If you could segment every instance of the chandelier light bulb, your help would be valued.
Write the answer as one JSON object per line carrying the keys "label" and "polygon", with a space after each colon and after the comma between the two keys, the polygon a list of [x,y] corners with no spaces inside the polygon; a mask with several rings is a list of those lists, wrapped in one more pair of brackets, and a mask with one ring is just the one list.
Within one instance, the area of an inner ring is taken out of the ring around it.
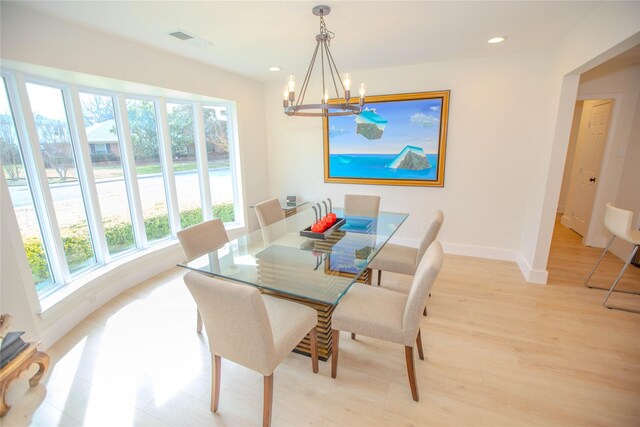
{"label": "chandelier light bulb", "polygon": [[366,92],[366,85],[363,83],[361,83],[359,91],[360,97],[364,97],[364,96]]}
{"label": "chandelier light bulb", "polygon": [[349,91],[351,86],[351,75],[350,73],[346,73],[344,77],[344,87],[346,91]]}
{"label": "chandelier light bulb", "polygon": [[324,93],[323,102],[326,103],[327,103],[328,99],[328,90],[325,89]]}
{"label": "chandelier light bulb", "polygon": [[287,85],[289,92],[295,92],[295,76],[291,75],[290,74],[287,78]]}
{"label": "chandelier light bulb", "polygon": [[289,94],[288,86],[285,85],[283,91],[283,96],[284,100],[288,100]]}

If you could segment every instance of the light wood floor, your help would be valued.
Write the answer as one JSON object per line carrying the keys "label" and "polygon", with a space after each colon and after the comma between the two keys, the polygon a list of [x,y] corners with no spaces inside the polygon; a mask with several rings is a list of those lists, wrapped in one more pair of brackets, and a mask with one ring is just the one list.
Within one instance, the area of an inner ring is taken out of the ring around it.
{"label": "light wood floor", "polygon": [[[312,374],[309,358],[292,353],[275,372],[273,426],[639,426],[640,414],[640,315],[608,310],[599,305],[605,292],[583,288],[582,282],[601,250],[581,247],[579,237],[566,229],[555,230],[548,286],[526,284],[514,263],[448,256],[429,302],[429,315],[421,324],[426,360],[416,362],[421,402],[411,400],[402,347],[359,336],[355,342],[343,334],[338,379],[330,379],[328,363],[321,363],[319,375]],[[205,337],[195,334],[195,306],[181,280],[183,270],[173,269],[124,293],[88,317],[49,350],[53,365],[42,386],[29,390],[25,381],[16,381],[7,396],[14,408],[1,420],[1,425],[86,426],[231,426],[260,425],[262,414],[262,376],[224,360],[219,414],[210,413],[210,357]],[[601,277],[605,283],[613,280],[621,261],[609,256]],[[631,286],[640,286],[639,268],[632,268],[625,282]],[[384,274],[383,281],[409,283],[406,276]],[[635,304],[640,296],[622,295],[617,302]]]}

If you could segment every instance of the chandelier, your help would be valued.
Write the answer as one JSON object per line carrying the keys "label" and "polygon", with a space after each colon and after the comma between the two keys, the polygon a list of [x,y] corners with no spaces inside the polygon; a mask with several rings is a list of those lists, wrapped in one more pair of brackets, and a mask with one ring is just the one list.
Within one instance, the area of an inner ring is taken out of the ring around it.
{"label": "chandelier", "polygon": [[[295,89],[295,79],[293,75],[288,76],[287,81],[283,94],[284,98],[283,103],[284,113],[290,116],[312,116],[321,117],[334,116],[357,115],[361,113],[364,105],[364,97],[366,88],[365,83],[361,84],[359,92],[360,96],[358,103],[352,104],[350,92],[352,82],[350,73],[344,74],[344,80],[341,79],[336,65],[329,48],[331,40],[335,35],[325,27],[324,17],[330,13],[330,6],[319,5],[313,8],[313,14],[320,17],[320,32],[316,37],[316,46],[297,99]],[[305,104],[304,100],[317,57],[320,51],[320,59],[322,83],[322,98],[320,104]],[[330,77],[329,83],[334,88],[336,101],[329,103],[329,89],[325,81],[325,69]]]}

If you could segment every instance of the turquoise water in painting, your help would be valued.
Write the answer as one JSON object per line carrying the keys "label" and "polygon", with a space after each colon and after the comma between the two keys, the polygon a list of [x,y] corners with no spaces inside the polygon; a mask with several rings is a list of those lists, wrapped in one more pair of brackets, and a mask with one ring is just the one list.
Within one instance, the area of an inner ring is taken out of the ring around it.
{"label": "turquoise water in painting", "polygon": [[384,179],[415,179],[431,181],[435,181],[437,176],[437,172],[438,154],[427,154],[426,157],[432,168],[424,170],[410,170],[387,168],[386,166],[397,157],[393,154],[386,155],[378,154],[331,154],[329,159],[330,165],[330,178],[361,178]]}

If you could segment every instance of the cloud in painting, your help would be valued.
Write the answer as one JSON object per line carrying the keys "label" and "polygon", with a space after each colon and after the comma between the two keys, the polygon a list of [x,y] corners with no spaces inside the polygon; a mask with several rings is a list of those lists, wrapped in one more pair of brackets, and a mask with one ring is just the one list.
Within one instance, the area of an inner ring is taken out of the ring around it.
{"label": "cloud in painting", "polygon": [[435,112],[438,111],[439,111],[440,107],[438,106],[431,106],[430,109]]}
{"label": "cloud in painting", "polygon": [[433,116],[420,113],[417,113],[410,116],[410,122],[417,125],[425,127],[430,127],[438,125],[439,119]]}
{"label": "cloud in painting", "polygon": [[331,126],[329,129],[329,136],[331,137],[335,137],[345,133],[348,130],[344,128],[340,128],[335,126]]}

